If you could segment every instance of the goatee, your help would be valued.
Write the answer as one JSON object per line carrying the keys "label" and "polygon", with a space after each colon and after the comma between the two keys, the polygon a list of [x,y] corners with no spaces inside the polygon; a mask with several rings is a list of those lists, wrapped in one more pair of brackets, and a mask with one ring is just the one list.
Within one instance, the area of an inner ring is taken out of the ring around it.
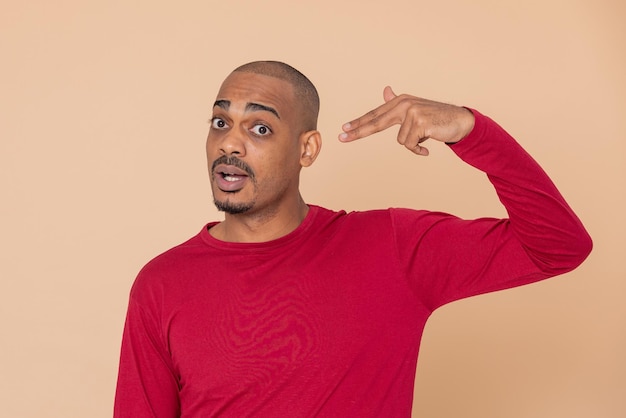
{"label": "goatee", "polygon": [[236,203],[220,201],[214,199],[214,203],[217,209],[228,214],[235,215],[244,213],[250,210],[253,206],[253,202],[243,203]]}

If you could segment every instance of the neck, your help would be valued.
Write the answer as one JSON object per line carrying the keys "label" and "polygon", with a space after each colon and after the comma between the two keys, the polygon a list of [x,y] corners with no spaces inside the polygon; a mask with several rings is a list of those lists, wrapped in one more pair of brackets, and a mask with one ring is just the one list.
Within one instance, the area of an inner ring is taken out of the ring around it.
{"label": "neck", "polygon": [[210,232],[212,236],[220,240],[228,242],[239,242],[244,243],[265,242],[273,240],[289,234],[299,226],[307,215],[309,208],[301,197],[302,196],[298,196],[297,202],[287,208],[279,209],[270,209],[263,211],[256,211],[251,213],[233,214],[226,214],[225,220],[211,228]]}

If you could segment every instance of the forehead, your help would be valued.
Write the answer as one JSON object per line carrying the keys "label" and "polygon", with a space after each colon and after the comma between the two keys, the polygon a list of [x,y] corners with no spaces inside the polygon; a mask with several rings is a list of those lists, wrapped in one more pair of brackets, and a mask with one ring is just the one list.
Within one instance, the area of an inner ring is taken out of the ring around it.
{"label": "forehead", "polygon": [[264,75],[244,72],[234,72],[225,79],[219,91],[216,100],[228,100],[233,107],[244,106],[248,103],[256,103],[273,107],[285,114],[294,107],[294,97],[293,88],[290,83],[281,79]]}

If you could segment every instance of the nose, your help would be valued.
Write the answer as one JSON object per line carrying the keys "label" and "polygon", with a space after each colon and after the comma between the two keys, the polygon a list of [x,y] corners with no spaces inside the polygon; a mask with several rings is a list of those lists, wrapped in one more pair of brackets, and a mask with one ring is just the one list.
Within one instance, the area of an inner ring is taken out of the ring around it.
{"label": "nose", "polygon": [[240,157],[244,156],[246,152],[245,143],[245,136],[241,133],[235,130],[236,129],[231,129],[223,135],[219,144],[219,148],[220,154],[229,155],[236,155]]}

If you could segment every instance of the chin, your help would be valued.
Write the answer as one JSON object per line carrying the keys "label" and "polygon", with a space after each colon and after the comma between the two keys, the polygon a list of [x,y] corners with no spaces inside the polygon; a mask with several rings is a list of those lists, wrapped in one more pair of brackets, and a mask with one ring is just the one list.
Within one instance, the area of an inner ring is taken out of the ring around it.
{"label": "chin", "polygon": [[214,199],[214,203],[217,209],[220,211],[233,215],[246,213],[252,209],[254,205],[253,202],[241,202],[221,201],[217,199]]}

